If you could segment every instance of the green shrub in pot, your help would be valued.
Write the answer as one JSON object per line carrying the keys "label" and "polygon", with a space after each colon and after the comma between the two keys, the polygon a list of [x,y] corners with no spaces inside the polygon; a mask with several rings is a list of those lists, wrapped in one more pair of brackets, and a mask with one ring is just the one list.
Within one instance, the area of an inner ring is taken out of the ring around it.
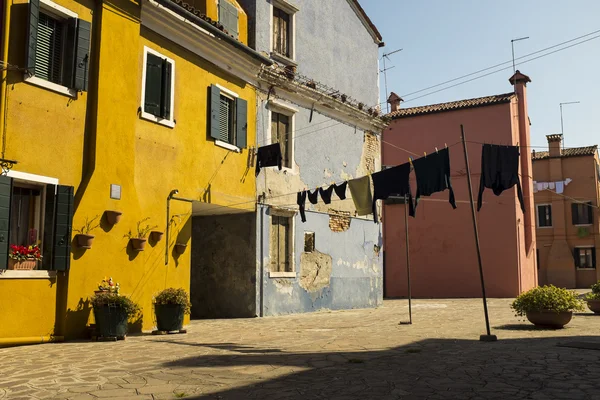
{"label": "green shrub in pot", "polygon": [[517,316],[526,316],[528,320],[536,325],[552,327],[556,328],[564,326],[570,321],[573,311],[580,311],[584,310],[584,304],[574,291],[556,287],[551,285],[534,288],[518,296],[511,305]]}
{"label": "green shrub in pot", "polygon": [[127,333],[128,319],[139,314],[141,308],[127,296],[121,295],[116,292],[102,292],[94,295],[91,302],[93,307],[97,332],[99,336],[108,337],[124,337]]}
{"label": "green shrub in pot", "polygon": [[592,292],[586,294],[585,299],[590,310],[597,314],[600,314],[600,281],[591,286]]}
{"label": "green shrub in pot", "polygon": [[191,306],[187,292],[182,288],[167,288],[156,295],[154,299],[155,311],[157,323],[157,329],[160,331],[178,331],[182,329],[184,316],[186,314],[190,314]]}

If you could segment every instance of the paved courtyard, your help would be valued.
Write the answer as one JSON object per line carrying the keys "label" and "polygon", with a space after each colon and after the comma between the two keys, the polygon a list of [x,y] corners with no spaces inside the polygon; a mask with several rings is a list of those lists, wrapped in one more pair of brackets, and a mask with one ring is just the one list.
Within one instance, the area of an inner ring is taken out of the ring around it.
{"label": "paved courtyard", "polygon": [[204,399],[511,399],[600,399],[600,350],[560,347],[556,345],[574,342],[592,342],[600,344],[600,318],[588,313],[577,314],[567,328],[560,330],[539,330],[515,317],[509,308],[510,300],[494,299],[488,301],[493,332],[500,338],[496,343],[481,343],[478,339],[484,328],[481,299],[456,300],[418,300],[413,302],[413,325],[398,325],[408,319],[407,301],[401,300],[387,301],[378,309],[329,312],[258,319],[193,321],[187,335],[137,336],[118,342],[71,342],[0,349],[0,399],[166,399],[179,398]]}

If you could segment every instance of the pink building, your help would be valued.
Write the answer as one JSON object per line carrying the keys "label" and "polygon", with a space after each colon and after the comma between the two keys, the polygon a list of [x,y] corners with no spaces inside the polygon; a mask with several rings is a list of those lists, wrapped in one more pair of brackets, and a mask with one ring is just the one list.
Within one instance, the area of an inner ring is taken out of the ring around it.
{"label": "pink building", "polygon": [[[530,146],[530,125],[527,109],[526,85],[531,79],[518,71],[509,81],[515,84],[515,92],[472,99],[404,109],[400,108],[400,98],[393,93],[389,100],[392,107],[390,126],[384,131],[382,149],[383,165],[393,166],[407,162],[410,154],[396,147],[421,155],[443,148],[446,144],[450,147],[451,177],[458,208],[454,210],[448,202],[448,191],[421,198],[415,218],[409,217],[409,229],[412,296],[421,298],[480,297],[481,292],[465,165],[460,126],[464,125],[475,200],[479,189],[482,143]],[[513,297],[537,285],[536,254],[531,156],[528,147],[522,147],[520,154],[520,172],[526,213],[522,213],[515,186],[496,197],[490,189],[484,190],[482,210],[477,213],[483,267],[488,297]],[[385,253],[384,284],[386,297],[405,297],[407,293],[404,205],[387,202],[384,208],[384,249]],[[417,192],[414,180],[411,184],[413,195]]]}

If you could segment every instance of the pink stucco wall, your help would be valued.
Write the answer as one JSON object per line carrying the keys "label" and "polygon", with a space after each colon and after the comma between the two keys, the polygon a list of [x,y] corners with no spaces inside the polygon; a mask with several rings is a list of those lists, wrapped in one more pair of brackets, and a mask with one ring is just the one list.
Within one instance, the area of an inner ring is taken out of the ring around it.
{"label": "pink stucco wall", "polygon": [[[529,146],[529,123],[519,125],[519,114],[527,114],[515,97],[510,103],[397,119],[384,131],[383,140],[383,151],[383,165],[397,165],[408,161],[408,153],[392,146],[394,145],[421,155],[444,147],[445,143],[450,147],[452,181],[458,208],[454,211],[448,201],[448,191],[422,198],[417,210],[416,218],[409,217],[409,225],[412,295],[416,297],[481,297],[481,292],[463,150],[460,141],[460,124],[464,125],[467,141]],[[497,197],[488,188],[484,193],[484,205],[477,214],[483,266],[488,297],[513,297],[537,284],[535,257],[535,234],[530,219],[523,216],[514,188]],[[404,205],[385,205],[384,210],[385,291],[387,297],[403,297],[407,295]],[[481,143],[467,143],[474,196],[476,202],[481,168]],[[522,185],[530,188],[523,193],[532,193],[532,181],[530,176],[522,176]],[[533,215],[533,199],[529,195],[526,199],[526,211]],[[523,149],[524,161],[529,163],[528,174],[532,171],[529,151]],[[519,98],[526,100],[523,84]],[[413,196],[416,192],[416,185],[412,182]],[[528,234],[531,241],[527,247],[526,239]]]}

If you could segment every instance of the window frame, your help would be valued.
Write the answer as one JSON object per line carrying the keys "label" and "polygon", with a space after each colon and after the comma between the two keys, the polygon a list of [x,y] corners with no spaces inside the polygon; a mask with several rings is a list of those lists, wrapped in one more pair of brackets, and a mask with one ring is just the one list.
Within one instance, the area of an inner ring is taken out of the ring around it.
{"label": "window frame", "polygon": [[[79,18],[78,14],[50,0],[40,0],[39,3],[40,7],[40,11],[55,19],[60,19],[64,25],[63,38],[63,43],[67,42],[66,38],[67,36],[66,21],[70,18],[78,19]],[[50,90],[73,98],[77,98],[77,89],[72,88],[43,79],[34,75],[30,75],[26,72],[24,76],[24,82]],[[65,69],[64,68],[65,55],[63,47],[63,53],[61,56],[61,70]]]}
{"label": "window frame", "polygon": [[[299,9],[285,0],[270,0],[270,21],[269,25],[270,29],[270,52],[271,58],[286,65],[296,66],[296,31],[295,27],[296,23],[295,16]],[[289,56],[288,56],[275,52],[274,33],[274,9],[276,8],[285,13],[289,16],[288,29],[288,50]]]}
{"label": "window frame", "polygon": [[[591,201],[575,201],[570,204],[574,204],[578,206],[584,206],[589,208],[590,217],[592,222],[580,223],[573,223],[573,226],[578,227],[592,226],[593,225],[594,217],[593,202]],[[580,214],[578,209],[577,216],[579,220]],[[573,215],[573,208],[571,205],[571,212]],[[572,219],[576,218],[574,217],[576,216],[572,215]]]}
{"label": "window frame", "polygon": [[[552,211],[552,205],[548,203],[539,203],[541,204],[536,204],[536,222],[537,228],[541,229],[548,228],[553,228]],[[540,223],[540,212],[539,208],[542,207],[549,207],[550,209],[550,225],[546,225],[542,226]]]}
{"label": "window frame", "polygon": [[299,111],[299,110],[285,103],[275,100],[270,100],[267,104],[267,109],[269,110],[268,119],[267,137],[265,141],[267,145],[273,144],[272,135],[272,114],[273,112],[287,116],[289,118],[289,122],[288,147],[290,167],[283,165],[281,170],[285,173],[298,174],[298,169],[294,159],[295,155],[295,137],[296,115]]}
{"label": "window frame", "polygon": [[296,212],[282,209],[270,208],[269,235],[271,235],[272,224],[274,216],[279,217],[287,218],[289,222],[288,228],[290,231],[290,235],[289,239],[290,243],[289,255],[290,259],[290,265],[293,271],[286,271],[282,272],[278,271],[272,271],[271,268],[272,263],[271,256],[271,246],[269,240],[269,256],[270,260],[269,265],[269,278],[297,278],[297,272],[295,258],[296,251],[295,250],[296,246],[295,239],[296,239],[295,230],[296,226],[295,221]]}
{"label": "window frame", "polygon": [[[234,137],[235,137],[237,133],[236,127],[238,122],[237,119],[237,111],[236,113],[237,104],[236,100],[240,97],[239,94],[219,84],[214,85],[219,88],[221,96],[227,97],[232,100],[233,106],[230,111],[232,114],[232,118],[234,123],[232,127],[233,132],[228,133]],[[215,139],[215,145],[233,151],[240,153],[241,152],[241,148],[237,146],[237,142],[234,144]]]}
{"label": "window frame", "polygon": [[[175,128],[175,106],[174,102],[176,65],[174,60],[147,46],[144,46],[143,53],[142,79],[142,83],[140,105],[140,118],[163,125],[171,128]],[[170,89],[171,87],[170,100],[170,114],[169,119],[164,119],[144,111],[146,78],[147,58],[148,53],[166,60],[167,62],[171,64],[171,82]]]}
{"label": "window frame", "polygon": [[580,250],[590,250],[591,252],[592,262],[592,266],[590,267],[581,267],[579,262],[579,265],[575,266],[577,270],[583,270],[587,271],[596,269],[596,264],[597,260],[595,258],[595,247],[590,245],[591,246],[575,246],[574,249],[578,251],[577,255],[580,260],[581,256]]}

